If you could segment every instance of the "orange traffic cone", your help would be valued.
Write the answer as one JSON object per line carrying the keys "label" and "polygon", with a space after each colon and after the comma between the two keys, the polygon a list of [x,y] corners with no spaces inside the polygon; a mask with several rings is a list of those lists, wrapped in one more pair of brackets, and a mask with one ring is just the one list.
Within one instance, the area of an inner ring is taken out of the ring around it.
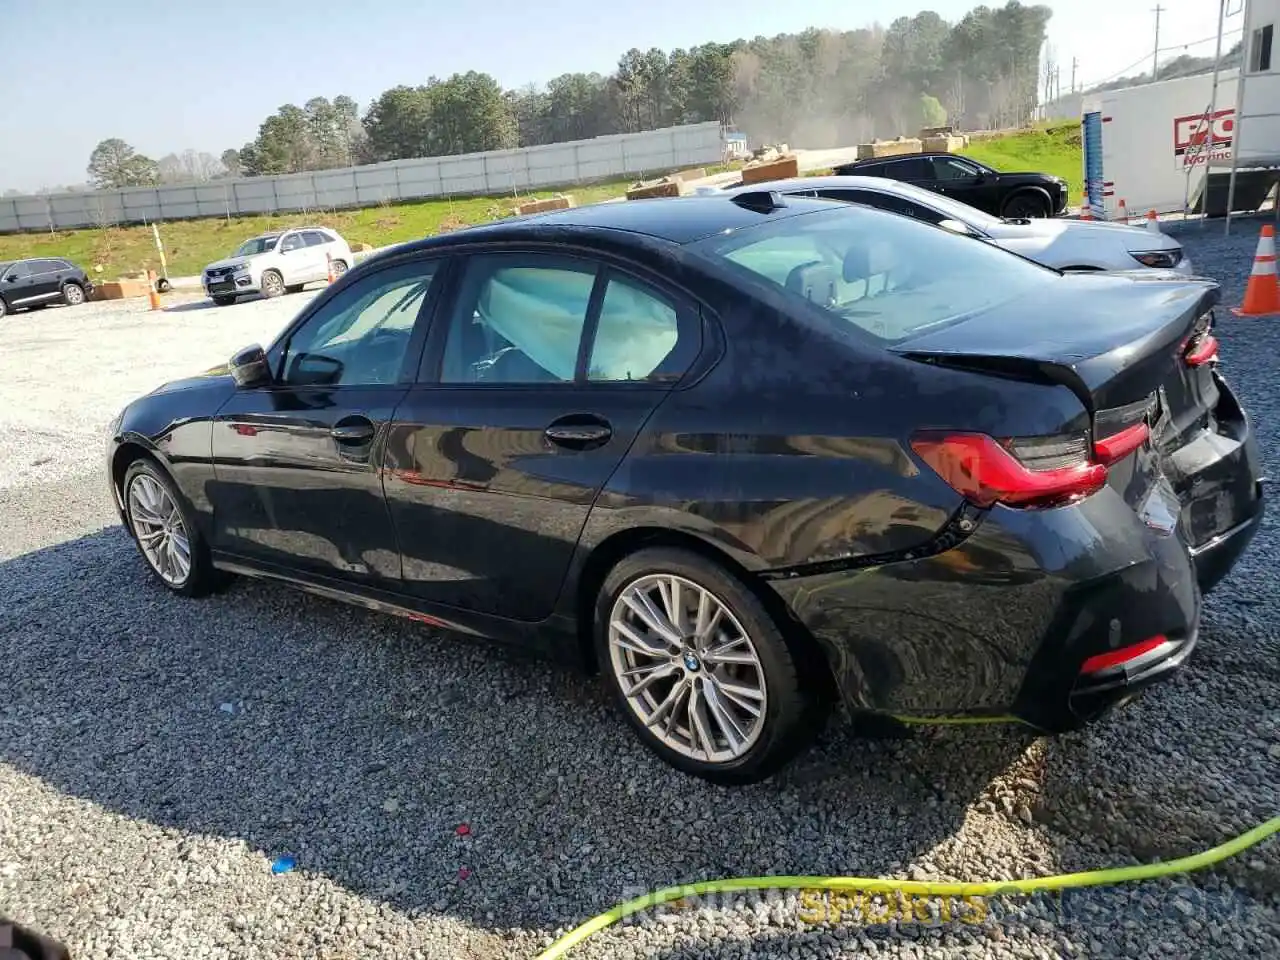
{"label": "orange traffic cone", "polygon": [[1090,207],[1087,188],[1082,193],[1082,200],[1080,220],[1091,220],[1093,219]]}
{"label": "orange traffic cone", "polygon": [[1274,226],[1267,224],[1262,226],[1261,233],[1242,305],[1231,310],[1234,315],[1244,317],[1257,317],[1280,314],[1280,282],[1277,278]]}
{"label": "orange traffic cone", "polygon": [[1146,218],[1146,227],[1148,231],[1158,233],[1160,232],[1158,219],[1155,209],[1150,209]]}
{"label": "orange traffic cone", "polygon": [[154,311],[162,310],[162,306],[156,283],[156,276],[153,270],[147,270],[150,309]]}
{"label": "orange traffic cone", "polygon": [[327,282],[330,284],[334,283],[336,278],[333,265],[333,260],[330,253],[326,252],[327,272]]}

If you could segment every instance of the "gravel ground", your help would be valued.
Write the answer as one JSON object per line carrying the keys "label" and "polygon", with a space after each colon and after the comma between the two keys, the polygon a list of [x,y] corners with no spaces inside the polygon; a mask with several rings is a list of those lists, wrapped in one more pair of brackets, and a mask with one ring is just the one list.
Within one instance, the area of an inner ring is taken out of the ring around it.
{"label": "gravel ground", "polygon": [[[266,339],[305,302],[303,296],[217,308],[177,302],[162,315],[119,303],[15,315],[0,330],[0,911],[67,941],[75,958],[531,957],[559,931],[649,887],[708,878],[781,872],[998,880],[1165,858],[1204,848],[1276,813],[1280,771],[1280,577],[1268,560],[1278,548],[1274,519],[1208,605],[1206,629],[1194,667],[1089,731],[1045,742],[996,727],[927,732],[902,740],[859,740],[837,726],[803,761],[769,784],[728,791],[679,776],[642,751],[592,683],[538,663],[275,586],[240,581],[221,596],[197,603],[171,597],[151,582],[109,506],[100,467],[101,433],[122,402],[156,383],[214,365],[244,344]],[[604,933],[573,952],[574,957],[1274,957],[1280,954],[1280,844],[1272,843],[1212,871],[1175,881],[1019,902],[1004,900],[951,921],[814,924],[815,904],[782,895],[685,906]],[[1280,325],[1222,316],[1224,366],[1257,422],[1270,473],[1276,476]],[[1239,303],[1258,231],[1245,224],[1234,237],[1185,229],[1188,254]],[[273,859],[294,856],[294,871],[273,876]]]}

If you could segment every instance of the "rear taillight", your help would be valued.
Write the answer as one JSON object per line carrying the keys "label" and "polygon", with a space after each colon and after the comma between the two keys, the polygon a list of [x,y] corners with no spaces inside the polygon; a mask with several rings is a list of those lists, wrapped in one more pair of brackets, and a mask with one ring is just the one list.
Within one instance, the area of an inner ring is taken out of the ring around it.
{"label": "rear taillight", "polygon": [[1212,334],[1204,334],[1190,344],[1184,356],[1185,365],[1193,368],[1217,361],[1219,349],[1219,342]]}
{"label": "rear taillight", "polygon": [[1146,443],[1150,435],[1150,419],[1158,406],[1157,395],[1153,393],[1142,400],[1122,406],[1100,410],[1094,416],[1094,459],[1106,467],[1119,462]]}
{"label": "rear taillight", "polygon": [[1083,435],[997,440],[985,434],[969,433],[927,432],[912,437],[912,448],[921,459],[955,490],[975,505],[984,508],[998,504],[1023,508],[1054,506],[1090,495],[1105,486],[1107,476],[1106,467],[1089,459],[1089,439]]}

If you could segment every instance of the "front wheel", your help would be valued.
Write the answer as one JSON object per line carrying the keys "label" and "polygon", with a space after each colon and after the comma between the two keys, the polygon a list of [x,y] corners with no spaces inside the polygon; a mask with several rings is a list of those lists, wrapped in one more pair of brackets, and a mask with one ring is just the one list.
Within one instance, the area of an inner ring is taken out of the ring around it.
{"label": "front wheel", "polygon": [[0,298],[0,318],[4,317],[8,311],[7,305],[3,298]]}
{"label": "front wheel", "polygon": [[1027,219],[1048,218],[1051,212],[1049,203],[1041,194],[1030,192],[1024,192],[1013,196],[1005,203],[1002,214],[1007,219]]}
{"label": "front wheel", "polygon": [[276,270],[267,270],[262,274],[261,283],[261,292],[264,298],[273,298],[281,296],[285,293],[285,287],[282,276]]}
{"label": "front wheel", "polygon": [[807,747],[818,730],[819,692],[802,689],[798,662],[774,620],[754,593],[728,571],[699,555],[679,549],[645,549],[625,558],[609,573],[597,600],[594,625],[597,653],[603,677],[617,705],[643,742],[672,766],[712,782],[729,785],[755,782],[770,776]]}
{"label": "front wheel", "polygon": [[151,571],[168,589],[188,597],[203,596],[217,587],[221,579],[212,564],[208,549],[172,481],[162,469],[145,457],[132,462],[125,475],[122,494],[128,526],[143,557]]}
{"label": "front wheel", "polygon": [[80,285],[74,282],[70,282],[64,285],[62,293],[64,303],[68,306],[73,306],[81,304],[85,302],[86,296],[84,288]]}

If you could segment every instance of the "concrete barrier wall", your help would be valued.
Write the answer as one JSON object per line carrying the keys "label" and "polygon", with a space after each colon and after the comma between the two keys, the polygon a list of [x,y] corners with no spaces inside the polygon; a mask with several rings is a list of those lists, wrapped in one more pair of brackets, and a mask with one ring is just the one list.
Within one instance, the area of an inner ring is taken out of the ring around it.
{"label": "concrete barrier wall", "polygon": [[344,169],[268,177],[230,179],[201,183],[0,199],[0,233],[112,225],[181,219],[373,206],[380,203],[443,196],[502,194],[720,162],[722,155],[720,124],[710,122],[631,134],[621,134],[580,141],[440,158],[409,159]]}

